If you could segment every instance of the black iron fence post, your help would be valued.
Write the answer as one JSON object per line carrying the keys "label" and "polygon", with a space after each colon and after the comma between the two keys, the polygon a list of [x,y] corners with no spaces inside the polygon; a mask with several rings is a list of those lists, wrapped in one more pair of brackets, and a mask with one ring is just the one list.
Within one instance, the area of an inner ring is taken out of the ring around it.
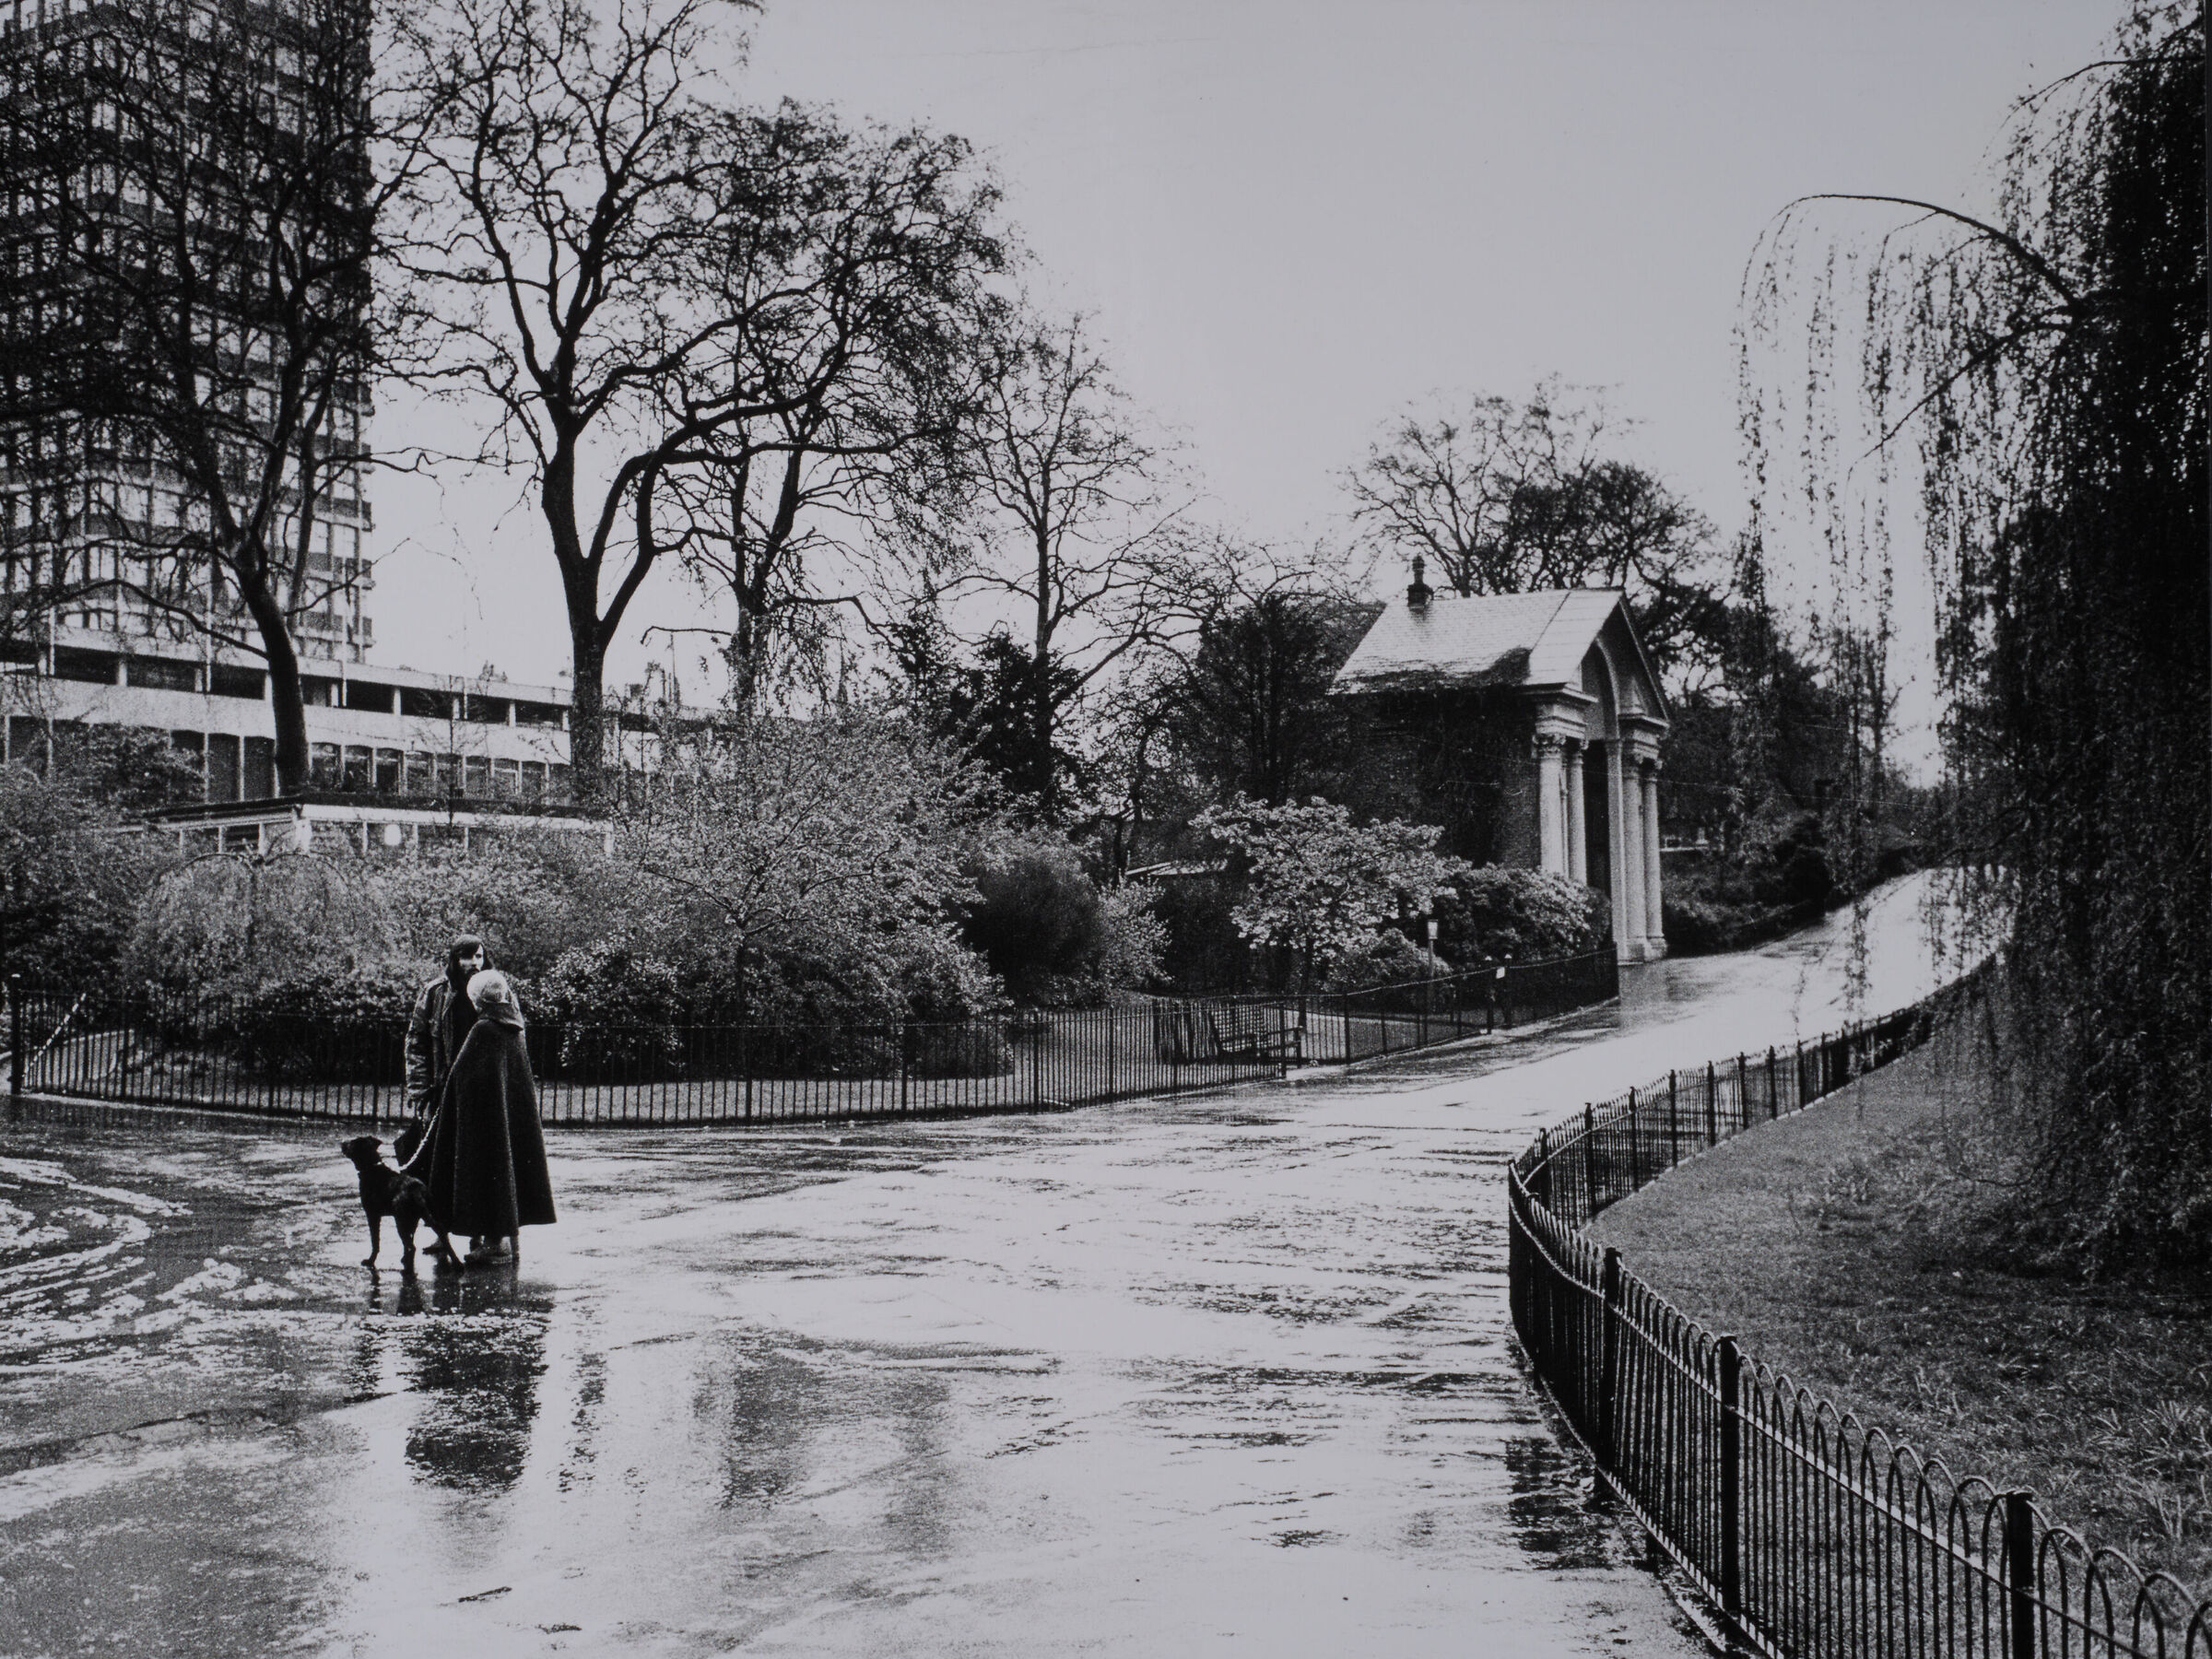
{"label": "black iron fence post", "polygon": [[1717,1342],[1720,1402],[1719,1438],[1719,1499],[1720,1547],[1719,1579],[1725,1639],[1732,1652],[1743,1641],[1740,1560],[1740,1494],[1741,1488],[1740,1379],[1741,1359],[1735,1337],[1724,1334]]}
{"label": "black iron fence post", "polygon": [[1713,1064],[1709,1062],[1706,1067],[1705,1092],[1705,1117],[1707,1147],[1716,1147],[1719,1139],[1718,1133],[1716,1076]]}
{"label": "black iron fence post", "polygon": [[2032,1492],[2012,1491],[2004,1494],[2004,1578],[2007,1598],[2008,1659],[2035,1659],[2035,1617],[2034,1555],[2032,1531]]}
{"label": "black iron fence post", "polygon": [[900,1111],[903,1114],[911,1111],[911,1087],[914,1045],[914,1024],[911,1018],[901,1022],[900,1032]]}
{"label": "black iron fence post", "polygon": [[1670,1068],[1668,1078],[1668,1150],[1667,1168],[1671,1170],[1680,1163],[1678,1116],[1678,1084],[1677,1071]]}
{"label": "black iron fence post", "polygon": [[25,1066],[21,980],[20,974],[10,974],[6,988],[8,1007],[10,1052],[9,1069],[9,1091],[11,1099],[19,1099],[23,1091],[24,1071]]}
{"label": "black iron fence post", "polygon": [[1582,1140],[1584,1197],[1583,1212],[1577,1224],[1588,1223],[1598,1212],[1594,1146],[1594,1117],[1593,1106],[1586,1102],[1583,1111],[1583,1125]]}
{"label": "black iron fence post", "polygon": [[1609,1475],[1617,1473],[1616,1420],[1616,1397],[1619,1358],[1617,1328],[1621,1299],[1621,1267],[1618,1249],[1608,1245],[1605,1251],[1601,1274],[1601,1320],[1599,1364],[1599,1392],[1595,1452],[1601,1470]]}

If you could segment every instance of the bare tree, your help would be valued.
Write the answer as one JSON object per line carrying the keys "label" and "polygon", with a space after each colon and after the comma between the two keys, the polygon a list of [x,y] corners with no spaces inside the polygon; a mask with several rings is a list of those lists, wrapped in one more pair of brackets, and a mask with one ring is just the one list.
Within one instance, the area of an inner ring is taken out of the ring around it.
{"label": "bare tree", "polygon": [[1376,550],[1422,558],[1462,596],[1596,584],[1629,589],[1648,644],[1663,659],[1686,643],[1709,594],[1700,578],[1712,552],[1711,524],[1651,473],[1605,453],[1610,425],[1601,404],[1569,402],[1567,387],[1547,381],[1524,405],[1497,396],[1475,397],[1463,414],[1399,418],[1347,477],[1354,519]]}
{"label": "bare tree", "polygon": [[972,539],[971,559],[946,585],[948,594],[982,594],[1015,606],[1022,620],[1028,660],[1023,765],[1015,781],[1048,818],[1065,806],[1054,756],[1062,724],[1073,705],[1102,677],[1188,618],[1190,567],[1181,532],[1182,506],[1168,502],[1162,485],[1167,461],[1139,432],[1082,315],[1060,324],[1023,318],[1015,324],[983,388],[978,417],[960,458],[974,504],[965,530]]}
{"label": "bare tree", "polygon": [[407,120],[419,124],[428,162],[406,199],[411,217],[400,258],[409,278],[396,299],[397,331],[412,349],[403,367],[416,380],[489,405],[496,419],[474,462],[526,468],[567,606],[572,658],[571,756],[581,794],[596,796],[605,765],[603,672],[606,653],[659,552],[650,529],[653,485],[674,452],[757,407],[740,376],[731,374],[672,431],[664,420],[669,382],[688,369],[698,384],[716,382],[709,365],[727,361],[735,319],[699,314],[687,278],[710,229],[732,211],[733,173],[716,157],[706,53],[712,41],[706,0],[618,6],[609,18],[583,0],[456,0],[438,12],[400,23],[411,90]]}
{"label": "bare tree", "polygon": [[[407,26],[427,154],[406,258],[413,281],[403,311],[420,352],[409,372],[492,408],[498,420],[476,461],[525,469],[563,588],[573,663],[572,757],[581,793],[596,794],[605,766],[604,661],[643,581],[674,550],[712,554],[702,512],[730,508],[733,467],[749,465],[741,497],[758,506],[763,458],[804,461],[822,447],[873,447],[854,410],[864,350],[878,350],[901,285],[884,273],[959,256],[989,262],[988,189],[965,177],[965,147],[921,139],[876,171],[846,170],[851,142],[825,119],[789,109],[764,115],[737,110],[721,98],[713,55],[740,44],[715,28],[719,0],[643,0],[609,9],[579,0],[456,0],[437,17]],[[722,521],[724,562],[754,610],[797,593],[785,534],[768,558],[743,510]],[[806,493],[804,475],[792,500],[769,488],[768,525]]]}
{"label": "bare tree", "polygon": [[[944,457],[973,406],[994,305],[982,283],[1006,265],[1006,245],[993,220],[999,195],[962,139],[922,131],[853,133],[829,115],[789,105],[746,126],[747,161],[757,180],[773,180],[777,208],[766,221],[726,226],[703,273],[716,308],[742,318],[733,355],[776,407],[724,423],[674,458],[662,481],[663,539],[709,588],[730,596],[736,615],[726,642],[733,703],[751,712],[778,671],[819,659],[831,608],[862,604],[886,530],[944,485]],[[784,303],[756,310],[750,298],[768,291],[790,296]],[[704,390],[672,382],[690,405],[703,400]]]}
{"label": "bare tree", "polygon": [[296,632],[359,579],[359,559],[323,542],[335,512],[359,522],[366,373],[371,358],[367,294],[379,191],[370,173],[370,8],[360,0],[304,0],[286,7],[204,0],[89,9],[56,29],[20,32],[6,54],[0,138],[7,194],[7,255],[0,264],[7,333],[1,425],[11,471],[31,486],[6,501],[11,544],[46,549],[49,584],[59,593],[130,593],[177,624],[259,654],[269,667],[280,787],[302,789],[309,771]]}

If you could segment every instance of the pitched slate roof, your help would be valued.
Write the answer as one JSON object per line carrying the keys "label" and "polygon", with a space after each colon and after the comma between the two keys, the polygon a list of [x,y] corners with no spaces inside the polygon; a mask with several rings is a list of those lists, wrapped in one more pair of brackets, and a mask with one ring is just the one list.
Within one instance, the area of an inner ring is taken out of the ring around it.
{"label": "pitched slate roof", "polygon": [[1622,590],[1570,589],[1468,597],[1440,594],[1420,610],[1396,602],[1386,607],[1335,677],[1333,688],[1337,692],[1468,689],[1494,687],[1540,688],[1560,686],[1580,689],[1582,662],[1606,622],[1624,601]]}

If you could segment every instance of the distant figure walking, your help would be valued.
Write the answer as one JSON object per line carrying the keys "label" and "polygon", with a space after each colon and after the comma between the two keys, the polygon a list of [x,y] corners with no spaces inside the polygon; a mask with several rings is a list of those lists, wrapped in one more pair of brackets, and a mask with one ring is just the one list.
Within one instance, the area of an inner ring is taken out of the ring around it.
{"label": "distant figure walking", "polygon": [[438,1100],[425,1155],[431,1213],[444,1230],[481,1238],[485,1248],[471,1253],[471,1261],[519,1259],[519,1228],[554,1223],[556,1215],[533,1080],[523,1038],[524,1021],[505,975],[486,970],[468,980],[465,994],[477,1015],[458,1050]]}
{"label": "distant figure walking", "polygon": [[437,1102],[446,1077],[477,1014],[465,991],[471,977],[488,968],[484,941],[471,933],[455,935],[449,948],[443,974],[422,986],[411,1012],[406,1041],[406,1091],[408,1107],[418,1119],[426,1117]]}

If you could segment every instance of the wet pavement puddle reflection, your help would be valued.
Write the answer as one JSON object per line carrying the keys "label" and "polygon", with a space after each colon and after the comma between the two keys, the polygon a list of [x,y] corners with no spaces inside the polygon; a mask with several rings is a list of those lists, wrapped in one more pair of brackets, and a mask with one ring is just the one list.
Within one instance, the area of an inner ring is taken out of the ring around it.
{"label": "wet pavement puddle reflection", "polygon": [[0,1653],[1566,1653],[1698,1651],[1532,1398],[1505,1321],[1500,1169],[1538,1124],[1653,1072],[1838,1019],[1912,999],[1947,971],[1912,943],[1916,895],[1893,894],[1850,949],[1845,923],[1760,953],[1643,970],[1624,1000],[1508,1045],[1413,1057],[1367,1071],[1043,1117],[745,1135],[721,1131],[551,1137],[562,1223],[525,1236],[522,1266],[452,1277],[368,1275],[351,1177],[328,1127],[21,1118],[0,1131]]}

